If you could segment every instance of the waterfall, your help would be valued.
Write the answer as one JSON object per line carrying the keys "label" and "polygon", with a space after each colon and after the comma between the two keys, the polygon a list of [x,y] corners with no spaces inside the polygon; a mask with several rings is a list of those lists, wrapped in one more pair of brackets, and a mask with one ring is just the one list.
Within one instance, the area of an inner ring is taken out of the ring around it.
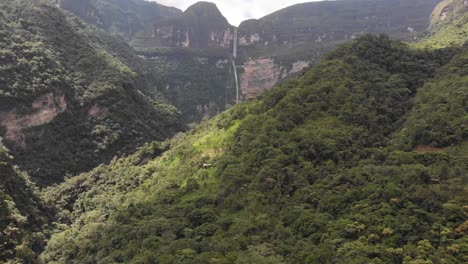
{"label": "waterfall", "polygon": [[235,81],[236,89],[236,104],[240,102],[239,101],[240,90],[237,72],[236,64],[235,63],[235,59],[237,58],[237,54],[238,36],[238,29],[236,28],[234,28],[233,47],[232,63]]}

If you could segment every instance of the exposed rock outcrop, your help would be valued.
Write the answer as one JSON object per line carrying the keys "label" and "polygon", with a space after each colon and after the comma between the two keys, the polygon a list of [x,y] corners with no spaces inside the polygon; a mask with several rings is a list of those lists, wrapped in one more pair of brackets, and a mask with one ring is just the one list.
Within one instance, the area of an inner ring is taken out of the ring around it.
{"label": "exposed rock outcrop", "polygon": [[206,2],[199,2],[188,8],[184,13],[174,17],[160,21],[153,26],[152,38],[144,37],[140,37],[137,42],[139,46],[152,46],[155,44],[160,47],[177,47],[201,49],[214,48],[230,48],[233,40],[233,32],[232,27],[218,9],[215,4]]}
{"label": "exposed rock outcrop", "polygon": [[442,22],[443,21],[448,17],[450,11],[450,7],[445,7],[441,12],[439,16],[439,18]]}
{"label": "exposed rock outcrop", "polygon": [[451,19],[452,18],[457,17],[457,16],[466,12],[468,7],[468,0],[442,0],[436,7],[433,12],[432,15],[431,21],[431,25],[435,25],[441,23],[445,23]]}
{"label": "exposed rock outcrop", "polygon": [[[300,71],[309,64],[318,62],[325,53],[340,43],[354,39],[366,33],[384,33],[396,38],[411,40],[418,37],[429,25],[427,18],[440,0],[387,0],[383,1],[365,0],[325,1],[305,3],[291,6],[259,19],[246,20],[236,29],[226,19],[214,3],[199,2],[191,6],[184,12],[179,11],[163,16],[169,10],[159,4],[159,14],[154,2],[142,4],[143,0],[92,0],[111,6],[117,6],[113,13],[103,13],[110,10],[99,6],[98,10],[105,18],[101,27],[108,29],[107,19],[114,21],[115,28],[127,38],[129,30],[139,32],[132,34],[130,44],[140,52],[153,68],[157,69],[161,83],[153,87],[161,87],[168,96],[169,100],[181,110],[187,120],[193,121],[202,116],[200,109],[206,107],[211,108],[209,102],[217,102],[217,109],[224,110],[223,106],[231,104],[237,99],[236,86],[230,58],[234,58],[240,73],[237,79],[241,84],[241,94],[243,99],[253,98],[272,87],[292,74]],[[141,13],[135,6],[145,7],[149,10],[154,10],[153,20],[145,16],[146,12]],[[138,14],[143,17],[136,22],[132,19],[127,19],[126,12]],[[234,41],[239,44],[234,55]],[[209,57],[208,62],[199,58]],[[464,0],[457,0],[462,6]],[[238,37],[234,36],[234,31],[238,32]],[[115,11],[126,11],[121,13]]]}
{"label": "exposed rock outcrop", "polygon": [[276,64],[272,58],[260,58],[258,59],[251,59],[245,62],[241,67],[243,68],[243,72],[240,76],[241,93],[244,99],[252,99],[264,92],[271,89],[276,84],[285,78],[306,68],[309,64],[309,62],[303,61],[298,61],[293,63],[292,67],[289,71],[287,67]]}
{"label": "exposed rock outcrop", "polygon": [[13,143],[18,147],[22,148],[26,148],[25,131],[29,128],[35,127],[49,123],[55,119],[60,114],[64,112],[67,108],[67,103],[64,95],[49,93],[32,102],[31,106],[32,112],[28,114],[19,113],[17,107],[8,112],[0,113],[0,124],[5,130],[5,138]]}
{"label": "exposed rock outcrop", "polygon": [[109,115],[109,111],[107,108],[103,107],[96,103],[88,110],[88,116],[92,118],[101,118],[106,116]]}

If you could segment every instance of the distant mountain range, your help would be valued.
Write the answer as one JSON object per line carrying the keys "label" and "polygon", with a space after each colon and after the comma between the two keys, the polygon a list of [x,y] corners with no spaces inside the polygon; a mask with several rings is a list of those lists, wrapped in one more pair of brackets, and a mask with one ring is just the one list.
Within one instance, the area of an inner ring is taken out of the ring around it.
{"label": "distant mountain range", "polygon": [[190,7],[184,12],[155,3],[141,0],[94,0],[80,1],[64,0],[59,2],[60,6],[97,26],[122,35],[136,49],[139,54],[148,59],[148,67],[154,68],[162,80],[158,85],[174,105],[181,109],[187,122],[195,121],[219,112],[233,104],[235,100],[236,88],[231,60],[234,41],[238,43],[238,58],[235,60],[241,97],[245,100],[256,97],[276,84],[298,73],[310,64],[316,64],[325,53],[337,45],[355,38],[366,33],[378,34],[383,33],[402,40],[415,40],[429,25],[428,18],[439,0],[348,0],[305,3],[289,7],[257,20],[244,21],[238,28],[238,38],[234,40],[234,29],[213,3],[199,2]]}

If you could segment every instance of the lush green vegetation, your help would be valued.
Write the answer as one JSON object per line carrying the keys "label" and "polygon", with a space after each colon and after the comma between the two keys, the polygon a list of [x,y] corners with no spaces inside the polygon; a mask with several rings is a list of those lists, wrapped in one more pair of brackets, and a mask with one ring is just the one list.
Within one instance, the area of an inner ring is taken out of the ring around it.
{"label": "lush green vegetation", "polygon": [[[184,12],[176,12],[163,6],[138,0],[111,1],[107,0],[91,0],[81,1],[67,0],[61,2],[62,7],[88,22],[112,32],[120,33],[142,54],[151,59],[147,60],[146,76],[158,76],[149,92],[161,92],[181,111],[185,123],[197,122],[207,117],[211,117],[233,104],[235,97],[235,89],[230,61],[224,68],[216,68],[218,61],[229,59],[232,51],[230,36],[233,32],[232,27],[214,4],[203,2],[196,3]],[[239,46],[238,66],[250,58],[264,57],[273,58],[276,65],[291,70],[295,62],[306,60],[314,65],[318,63],[326,53],[338,45],[361,35],[365,32],[382,33],[401,39],[412,39],[429,26],[428,17],[438,0],[385,1],[381,0],[348,0],[335,2],[309,3],[289,7],[257,20],[246,21],[239,26],[240,37],[259,34],[261,41],[245,46]]]}
{"label": "lush green vegetation", "polygon": [[234,80],[231,61],[228,57],[204,54],[202,53],[195,57],[193,53],[186,54],[185,52],[177,53],[171,50],[171,54],[164,54],[148,52],[145,53],[149,58],[146,65],[148,70],[158,77],[155,81],[159,87],[165,87],[160,91],[169,101],[181,111],[183,120],[187,123],[199,122],[200,120],[212,117],[226,109],[228,104],[232,105],[235,97]]}
{"label": "lush green vegetation", "polygon": [[[324,61],[300,77],[274,89],[260,100],[238,105],[186,134],[178,136],[169,142],[171,148],[158,158],[153,158],[167,147],[157,142],[142,148],[138,153],[69,180],[62,185],[48,190],[46,196],[62,210],[60,221],[69,224],[52,237],[41,259],[49,263],[409,263],[462,263],[468,261],[467,210],[467,177],[468,163],[466,91],[466,49],[449,49],[432,52],[412,50],[407,45],[382,37],[365,36],[330,53]],[[446,129],[437,129],[444,122],[451,126]]]}
{"label": "lush green vegetation", "polygon": [[450,46],[461,46],[466,43],[466,37],[468,34],[468,13],[466,13],[468,6],[464,0],[444,0],[436,7],[432,15],[431,26],[423,40],[414,44],[419,48],[434,49],[442,48]]}
{"label": "lush green vegetation", "polygon": [[[0,142],[0,263],[272,263],[401,263],[405,264],[468,263],[468,57],[467,34],[462,34],[465,6],[462,0],[447,0],[437,7],[435,14],[446,9],[454,11],[443,21],[433,20],[432,32],[418,45],[408,45],[384,36],[365,35],[328,53],[321,63],[251,102],[240,104],[187,132],[161,142],[178,129],[179,111],[164,102],[164,96],[177,101],[185,113],[199,110],[185,104],[220,102],[227,94],[213,92],[228,75],[220,54],[200,56],[198,51],[162,54],[150,50],[143,54],[154,58],[150,69],[122,39],[90,27],[50,5],[48,1],[16,0],[0,4],[0,122],[33,114],[48,103],[37,104],[37,98],[49,93],[64,96],[67,108],[49,123],[24,128],[25,147],[17,146],[13,140],[5,139],[11,152]],[[40,193],[22,169],[27,169],[38,183],[49,186]],[[189,91],[191,81],[204,87],[203,92]],[[90,172],[72,177],[66,177],[92,168]],[[289,64],[287,54],[277,60]],[[186,12],[197,17],[199,8]],[[166,83],[175,84],[176,90],[167,89]],[[0,132],[8,137],[7,128],[1,127]],[[16,124],[27,124],[27,117]],[[182,94],[194,99],[179,99]]]}
{"label": "lush green vegetation", "polygon": [[[51,121],[37,126],[34,121],[18,123],[24,136],[24,147],[9,138],[5,138],[5,143],[11,150],[21,168],[28,171],[34,180],[44,185],[62,181],[65,175],[71,175],[89,170],[101,163],[109,161],[115,156],[128,154],[147,141],[165,139],[180,129],[180,113],[172,106],[165,103],[152,74],[146,71],[142,61],[124,41],[99,30],[91,28],[76,18],[68,15],[44,1],[17,1],[1,2],[0,32],[2,39],[0,46],[0,122],[12,117],[7,114],[14,110],[18,119],[37,112],[31,105],[41,96],[51,93],[56,97],[64,96],[64,102],[61,107],[63,112]],[[4,136],[5,126],[0,131]]]}
{"label": "lush green vegetation", "polygon": [[121,34],[130,41],[138,32],[152,30],[153,25],[161,20],[179,15],[183,12],[173,7],[169,7],[153,2],[141,0],[122,0],[118,1],[108,0],[60,0],[60,7],[73,13],[88,23],[112,32]]}
{"label": "lush green vegetation", "polygon": [[26,174],[20,171],[12,165],[13,161],[8,151],[0,142],[0,263],[35,263],[37,254],[41,252],[46,244],[47,226],[52,215],[51,209],[47,207],[38,196],[37,191]]}

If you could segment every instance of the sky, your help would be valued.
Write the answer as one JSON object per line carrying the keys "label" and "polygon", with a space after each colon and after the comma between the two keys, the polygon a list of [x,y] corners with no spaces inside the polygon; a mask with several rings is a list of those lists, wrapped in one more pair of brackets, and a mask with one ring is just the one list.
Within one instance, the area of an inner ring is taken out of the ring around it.
{"label": "sky", "polygon": [[[283,8],[296,4],[306,2],[319,1],[321,0],[205,0],[207,1],[215,3],[232,25],[238,26],[242,21],[253,18],[257,19]],[[184,11],[191,5],[199,1],[200,0],[152,0],[164,5],[176,7]]]}

